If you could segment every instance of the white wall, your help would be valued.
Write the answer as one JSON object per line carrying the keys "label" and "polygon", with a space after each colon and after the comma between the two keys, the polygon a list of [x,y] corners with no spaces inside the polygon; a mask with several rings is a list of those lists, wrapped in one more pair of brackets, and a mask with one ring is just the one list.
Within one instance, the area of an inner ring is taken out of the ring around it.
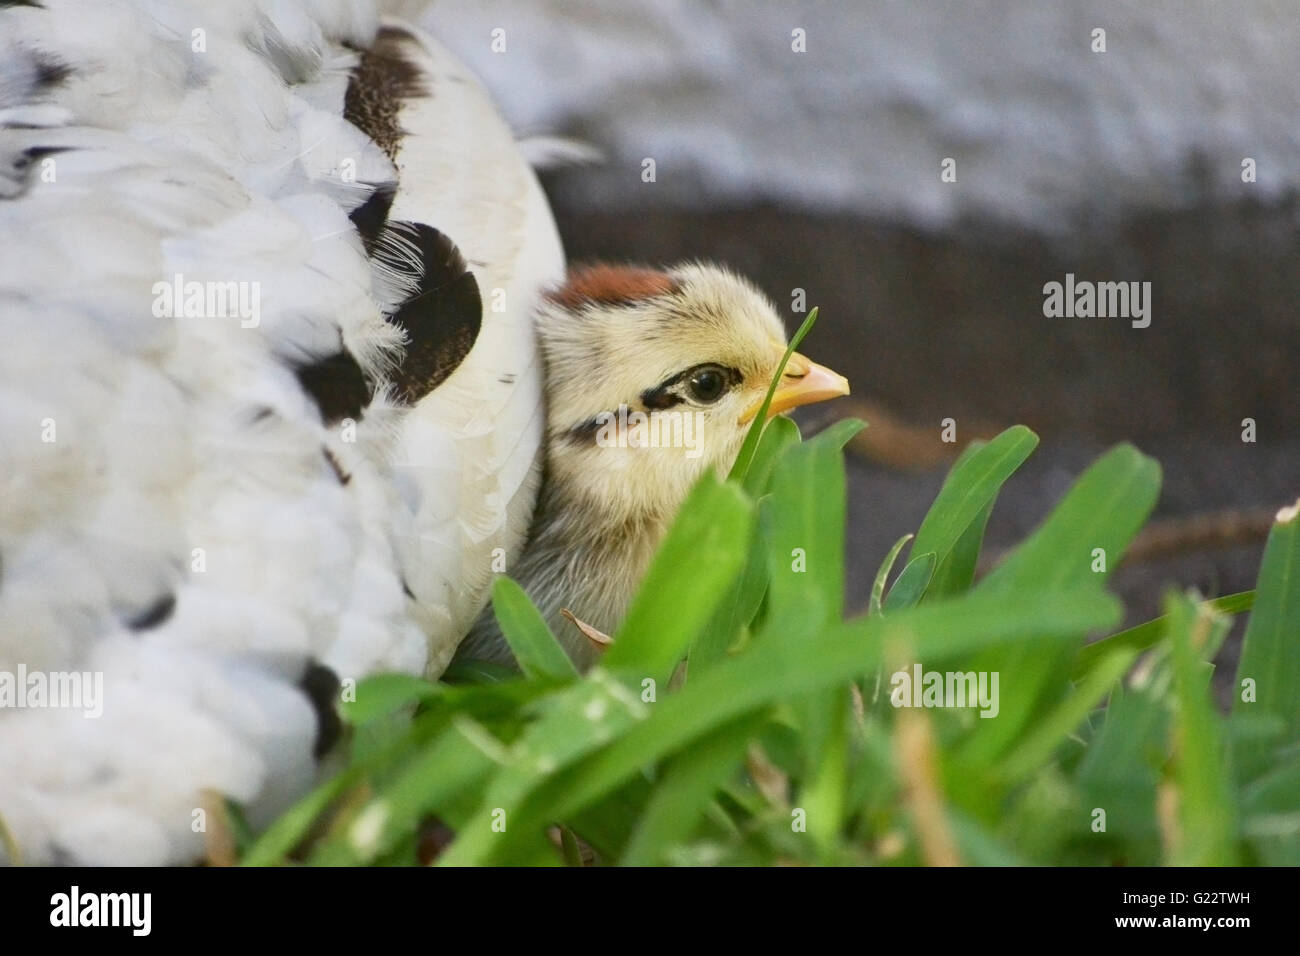
{"label": "white wall", "polygon": [[[773,200],[944,227],[962,216],[991,217],[1047,230],[1145,205],[1177,205],[1210,194],[1273,196],[1300,183],[1300,3],[1295,0],[963,0],[876,0],[792,3],[691,0],[436,0],[422,20],[480,73],[516,127],[525,132],[578,131],[607,150],[612,162],[584,178],[585,203],[633,207],[645,203]],[[1258,160],[1258,184],[1243,186],[1239,166],[1246,155]],[[640,160],[648,155],[659,164],[654,187],[640,183]],[[939,182],[940,159],[957,158],[957,185]],[[1092,28],[1107,29],[1107,53],[1090,52]],[[808,53],[791,53],[791,29],[806,29]],[[506,30],[507,53],[490,51],[490,31]]]}

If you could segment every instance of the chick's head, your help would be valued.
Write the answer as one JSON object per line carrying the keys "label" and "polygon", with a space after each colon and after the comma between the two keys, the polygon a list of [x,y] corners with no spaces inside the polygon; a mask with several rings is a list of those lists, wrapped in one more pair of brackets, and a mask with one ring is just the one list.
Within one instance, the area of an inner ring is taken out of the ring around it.
{"label": "chick's head", "polygon": [[[719,266],[691,263],[662,270],[606,265],[575,268],[564,285],[547,296],[538,319],[538,337],[547,368],[548,480],[562,490],[567,505],[588,506],[612,522],[670,519],[698,478],[709,468],[725,475],[733,463],[786,349],[785,329],[772,304],[748,281]],[[788,362],[768,414],[848,393],[846,379],[796,353]]]}

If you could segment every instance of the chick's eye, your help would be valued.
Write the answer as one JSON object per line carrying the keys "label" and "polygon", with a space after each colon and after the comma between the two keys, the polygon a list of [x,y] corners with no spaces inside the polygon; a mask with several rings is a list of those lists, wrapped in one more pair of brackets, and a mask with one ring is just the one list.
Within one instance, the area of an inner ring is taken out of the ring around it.
{"label": "chick's eye", "polygon": [[717,401],[727,389],[727,379],[723,370],[715,367],[704,367],[693,372],[688,380],[688,389],[693,399],[702,403],[711,403]]}

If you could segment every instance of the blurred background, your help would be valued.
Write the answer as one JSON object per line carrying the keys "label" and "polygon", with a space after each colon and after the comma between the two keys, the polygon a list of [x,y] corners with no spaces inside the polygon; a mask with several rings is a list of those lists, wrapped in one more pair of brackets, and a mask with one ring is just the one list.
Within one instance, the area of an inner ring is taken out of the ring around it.
{"label": "blurred background", "polygon": [[[850,377],[855,394],[802,420],[806,433],[834,417],[857,414],[872,424],[850,451],[850,603],[864,606],[876,567],[893,540],[917,527],[956,452],[970,439],[1021,421],[1041,434],[1041,447],[1002,493],[985,541],[989,560],[1027,534],[1085,466],[1112,442],[1131,441],[1163,463],[1165,481],[1155,518],[1114,580],[1133,622],[1154,616],[1166,585],[1190,586],[1212,596],[1252,587],[1267,522],[1300,493],[1300,429],[1296,418],[1300,231],[1300,21],[1293,0],[1143,0],[1139,2],[882,0],[770,3],[730,0],[438,0],[392,4],[430,29],[476,70],[520,135],[556,134],[583,140],[604,152],[600,164],[551,170],[544,178],[570,258],[664,262],[699,257],[722,261],[755,279],[796,327],[794,289],[822,311],[805,351]],[[1138,329],[1123,318],[1045,318],[1043,286],[1068,274],[1090,281],[1151,282],[1151,325]],[[945,418],[956,420],[957,444],[940,441]],[[941,181],[942,163],[955,159],[955,182]],[[1243,419],[1255,420],[1255,442],[1243,441]],[[655,182],[642,181],[646,158],[655,162]]]}

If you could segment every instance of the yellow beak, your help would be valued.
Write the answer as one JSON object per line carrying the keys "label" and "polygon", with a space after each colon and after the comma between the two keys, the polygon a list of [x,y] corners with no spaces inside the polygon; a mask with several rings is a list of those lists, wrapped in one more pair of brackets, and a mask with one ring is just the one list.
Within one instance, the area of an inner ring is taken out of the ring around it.
{"label": "yellow beak", "polygon": [[[769,418],[793,408],[850,394],[850,387],[847,379],[835,372],[810,360],[799,353],[793,353],[788,361],[768,411]],[[761,398],[744,411],[739,424],[744,424],[752,420],[758,413],[762,403]],[[784,355],[784,347],[780,347],[780,353]]]}

